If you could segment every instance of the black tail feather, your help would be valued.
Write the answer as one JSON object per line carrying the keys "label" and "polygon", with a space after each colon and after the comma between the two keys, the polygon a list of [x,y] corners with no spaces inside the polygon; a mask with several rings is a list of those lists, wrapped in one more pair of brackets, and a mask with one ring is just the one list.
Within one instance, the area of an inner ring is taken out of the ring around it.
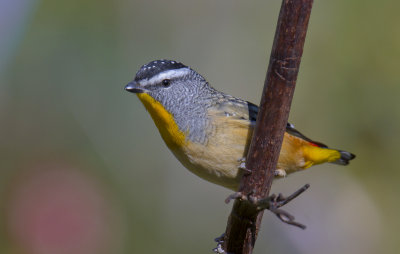
{"label": "black tail feather", "polygon": [[350,160],[354,159],[356,157],[355,155],[351,153],[346,151],[338,150],[339,151],[341,155],[340,159],[339,159],[336,161],[335,161],[331,163],[342,165],[348,165]]}

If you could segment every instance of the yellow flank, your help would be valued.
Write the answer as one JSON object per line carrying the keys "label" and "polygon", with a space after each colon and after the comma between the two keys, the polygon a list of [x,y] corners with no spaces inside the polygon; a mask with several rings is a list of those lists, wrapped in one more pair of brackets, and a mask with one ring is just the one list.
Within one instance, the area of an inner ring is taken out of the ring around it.
{"label": "yellow flank", "polygon": [[147,110],[150,114],[167,146],[172,150],[182,147],[186,142],[186,137],[185,133],[180,130],[174,119],[172,114],[165,109],[163,105],[154,99],[149,95],[145,93],[138,93],[137,95]]}
{"label": "yellow flank", "polygon": [[303,152],[305,159],[305,163],[304,168],[308,168],[314,165],[323,163],[328,162],[333,162],[339,159],[340,159],[341,155],[339,151],[337,150],[330,149],[326,148],[322,148],[310,145],[308,145],[303,147]]}

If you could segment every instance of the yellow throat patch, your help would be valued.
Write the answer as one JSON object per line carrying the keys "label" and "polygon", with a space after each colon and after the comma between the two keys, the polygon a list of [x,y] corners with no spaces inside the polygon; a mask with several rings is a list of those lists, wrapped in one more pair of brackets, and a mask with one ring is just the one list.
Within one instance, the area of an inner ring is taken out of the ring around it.
{"label": "yellow throat patch", "polygon": [[185,133],[180,130],[174,119],[173,115],[164,108],[164,106],[149,95],[145,93],[138,93],[137,95],[147,110],[150,114],[162,137],[167,145],[171,149],[176,149],[181,147],[187,142]]}

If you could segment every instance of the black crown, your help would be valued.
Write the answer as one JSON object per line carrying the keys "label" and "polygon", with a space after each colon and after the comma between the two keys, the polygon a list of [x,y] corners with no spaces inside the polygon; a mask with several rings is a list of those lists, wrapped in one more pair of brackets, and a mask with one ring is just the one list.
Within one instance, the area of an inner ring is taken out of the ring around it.
{"label": "black crown", "polygon": [[143,65],[137,73],[134,81],[138,81],[144,79],[148,79],[158,74],[167,70],[170,70],[183,68],[188,67],[182,64],[182,63],[170,60],[156,60],[144,65]]}

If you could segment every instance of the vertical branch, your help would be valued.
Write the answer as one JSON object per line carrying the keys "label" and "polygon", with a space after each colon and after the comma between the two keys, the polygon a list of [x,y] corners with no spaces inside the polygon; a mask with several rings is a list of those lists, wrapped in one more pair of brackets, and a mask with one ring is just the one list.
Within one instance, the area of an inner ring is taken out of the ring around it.
{"label": "vertical branch", "polygon": [[[272,50],[260,105],[260,109],[245,166],[253,172],[243,176],[239,190],[242,194],[251,196],[257,199],[268,197],[274,175],[288,118],[300,63],[313,0],[283,0],[278,21]],[[258,211],[257,207],[249,203],[236,200],[229,218],[224,240],[224,250],[229,253],[239,254],[252,252],[262,218],[263,212]]]}

